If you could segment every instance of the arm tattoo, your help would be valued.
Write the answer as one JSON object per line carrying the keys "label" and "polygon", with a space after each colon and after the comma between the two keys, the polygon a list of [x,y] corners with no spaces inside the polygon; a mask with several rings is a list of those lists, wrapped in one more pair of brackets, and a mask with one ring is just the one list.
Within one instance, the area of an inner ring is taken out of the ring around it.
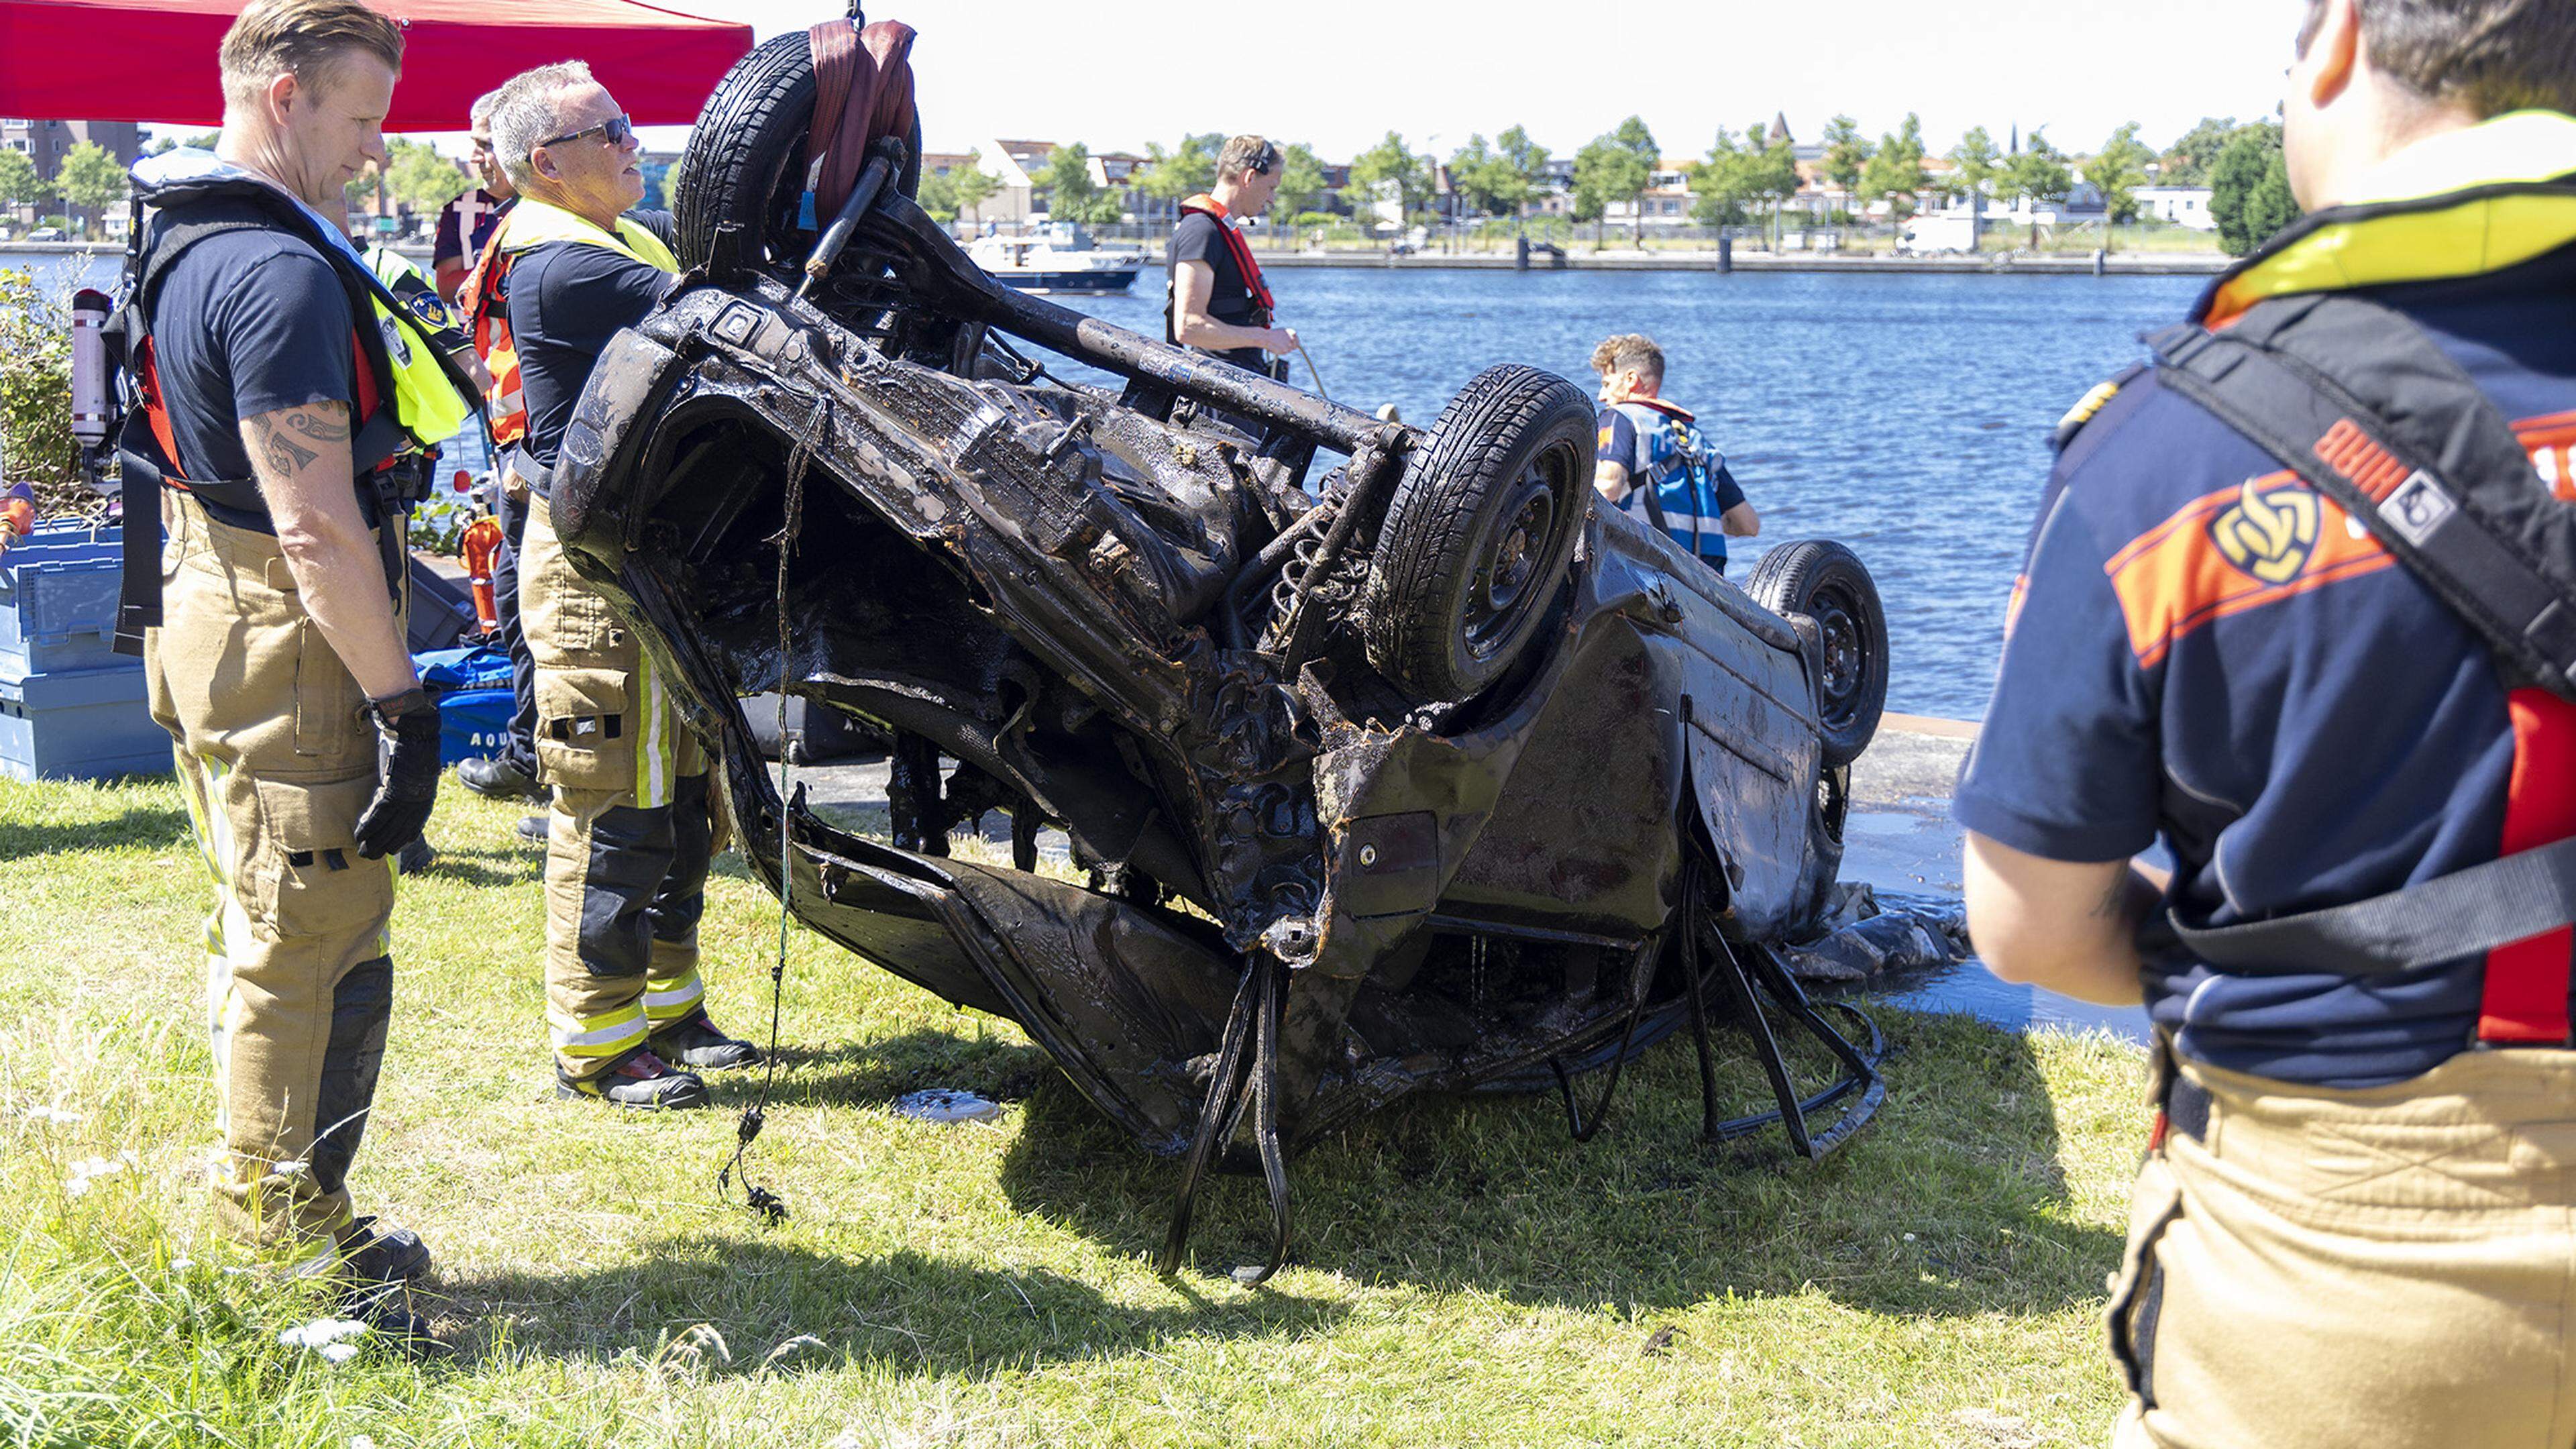
{"label": "arm tattoo", "polygon": [[286,423],[291,429],[307,438],[324,443],[346,443],[350,437],[349,427],[343,417],[330,413],[293,412],[286,415]]}
{"label": "arm tattoo", "polygon": [[268,414],[250,420],[261,462],[275,474],[293,474],[315,463],[326,450],[345,449],[351,436],[344,406],[325,403],[283,413],[283,427]]}
{"label": "arm tattoo", "polygon": [[[258,440],[261,459],[272,472],[283,475],[295,474],[319,459],[319,453],[296,442],[263,415],[252,420]],[[290,422],[302,419],[305,415],[297,414],[290,417]]]}

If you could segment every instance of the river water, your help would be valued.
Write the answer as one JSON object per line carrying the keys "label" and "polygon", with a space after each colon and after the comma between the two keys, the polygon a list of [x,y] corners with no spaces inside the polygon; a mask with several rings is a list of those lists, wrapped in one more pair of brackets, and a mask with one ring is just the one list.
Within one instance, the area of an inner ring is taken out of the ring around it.
{"label": "river water", "polygon": [[[1282,319],[1301,332],[1333,397],[1369,410],[1392,401],[1410,422],[1430,423],[1444,400],[1487,364],[1534,363],[1591,385],[1587,356],[1600,337],[1630,330],[1653,335],[1668,356],[1667,397],[1701,418],[1764,519],[1763,537],[1736,543],[1736,578],[1770,545],[1803,537],[1835,537],[1852,547],[1872,570],[1888,609],[1893,660],[1890,709],[1972,720],[1984,712],[1999,645],[2001,613],[2049,464],[2045,434],[2074,399],[2142,354],[2135,334],[2180,316],[2204,283],[2198,278],[1705,273],[1396,271],[1366,267],[1274,271]],[[1127,296],[1059,299],[1131,329],[1159,336],[1163,273],[1150,267]],[[0,266],[34,263],[50,286],[69,279],[72,257],[0,258]],[[91,264],[92,282],[113,277],[112,260]]]}

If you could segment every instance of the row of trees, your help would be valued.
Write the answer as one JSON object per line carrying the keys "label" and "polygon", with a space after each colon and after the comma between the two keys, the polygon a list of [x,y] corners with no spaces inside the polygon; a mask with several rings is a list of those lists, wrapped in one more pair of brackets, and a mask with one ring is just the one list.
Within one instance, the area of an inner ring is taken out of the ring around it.
{"label": "row of trees", "polygon": [[[2101,192],[2111,222],[2134,222],[2151,165],[2163,186],[2208,185],[2223,247],[2242,255],[2298,215],[2282,161],[2279,122],[2205,118],[2160,154],[2142,142],[2137,123],[2123,124],[2090,157],[2070,157],[2038,130],[2007,155],[1984,127],[1971,128],[1947,154],[1948,170],[1932,174],[1919,118],[1910,113],[1896,130],[1870,140],[1850,116],[1835,116],[1824,129],[1821,176],[1842,194],[1846,211],[1885,201],[1900,220],[1925,199],[1982,195],[2007,204],[2059,200],[2082,178]],[[1685,169],[1695,222],[1706,227],[1767,221],[1776,235],[1782,206],[1801,186],[1790,144],[1759,121],[1739,134],[1721,126],[1708,153]],[[1574,220],[1604,224],[1611,207],[1625,205],[1642,240],[1645,198],[1663,164],[1660,146],[1643,117],[1633,115],[1583,146],[1573,158],[1568,204]],[[1518,218],[1547,193],[1552,155],[1517,124],[1491,140],[1476,133],[1449,158],[1449,180],[1464,215]],[[0,151],[0,206],[12,213],[59,198],[89,225],[126,194],[124,171],[104,149],[86,141],[65,155],[58,177],[48,182],[25,154]],[[347,187],[352,210],[364,210],[379,191],[419,211],[439,207],[472,185],[464,171],[425,142],[395,139],[381,179],[372,169]],[[1186,197],[1212,188],[1223,133],[1188,134],[1170,149],[1156,142],[1128,184],[1148,202],[1146,221],[1162,220]],[[1434,163],[1392,130],[1350,165],[1353,190],[1393,201],[1408,221],[1426,214],[1436,190]],[[1051,192],[1051,215],[1096,224],[1120,219],[1120,193],[1093,178],[1087,146],[1058,146],[1037,181]],[[975,154],[944,175],[924,176],[921,201],[940,220],[969,219],[1000,188]],[[1290,220],[1310,212],[1324,192],[1324,165],[1309,145],[1285,145],[1273,215]],[[212,145],[212,134],[158,144]]]}
{"label": "row of trees", "polygon": [[[2130,224],[2141,214],[2137,192],[2153,178],[2165,185],[2217,184],[2222,237],[2231,250],[2242,250],[2296,215],[2278,167],[2278,124],[2239,125],[2232,120],[2206,119],[2161,154],[2145,143],[2135,122],[2118,127],[2089,157],[2064,153],[2039,129],[2008,153],[1983,126],[1969,129],[1945,157],[1950,167],[1934,174],[1918,116],[1909,114],[1898,128],[1871,140],[1850,116],[1835,116],[1824,130],[1821,174],[1852,211],[1884,200],[1900,220],[1929,198],[1957,200],[1975,193],[2009,205],[2063,199],[2079,175],[2102,193],[2110,220]],[[1704,227],[1767,221],[1776,232],[1782,207],[1802,186],[1798,164],[1788,140],[1758,121],[1739,134],[1721,126],[1709,151],[1682,171],[1692,195],[1691,219]],[[1550,190],[1551,153],[1517,124],[1491,140],[1477,132],[1448,158],[1449,181],[1463,217],[1520,218]],[[1645,196],[1664,167],[1660,145],[1642,116],[1631,116],[1582,147],[1573,158],[1567,201],[1574,220],[1604,224],[1612,208],[1625,205],[1642,240]],[[1187,135],[1173,148],[1157,143],[1129,183],[1147,202],[1145,220],[1158,220],[1182,199],[1212,187],[1222,133]],[[1393,201],[1408,220],[1426,216],[1436,189],[1434,162],[1392,131],[1350,165],[1352,190]],[[1053,190],[1052,214],[1097,222],[1117,219],[1118,195],[1091,178],[1086,147],[1059,146],[1038,183]],[[1287,146],[1273,215],[1289,219],[1309,211],[1323,191],[1323,165],[1310,147]],[[923,183],[934,216],[968,216],[997,184],[971,168]],[[2232,171],[2219,163],[2233,143]]]}
{"label": "row of trees", "polygon": [[98,215],[127,196],[128,186],[125,170],[111,153],[94,142],[83,141],[64,154],[55,178],[45,179],[28,155],[12,150],[0,150],[0,213],[13,218],[23,209],[41,207],[57,199],[66,206],[85,236],[94,228]]}
{"label": "row of trees", "polygon": [[[70,209],[84,236],[93,234],[99,216],[128,197],[129,185],[126,170],[106,148],[85,140],[64,154],[56,176],[48,181],[24,153],[0,150],[0,215],[10,215],[58,200]],[[353,213],[366,210],[381,193],[416,210],[434,210],[472,186],[471,177],[426,142],[395,138],[388,147],[388,162],[381,177],[372,167],[345,185],[344,195]],[[210,149],[216,139],[212,132],[179,139],[163,138],[152,149],[156,154],[183,145]]]}

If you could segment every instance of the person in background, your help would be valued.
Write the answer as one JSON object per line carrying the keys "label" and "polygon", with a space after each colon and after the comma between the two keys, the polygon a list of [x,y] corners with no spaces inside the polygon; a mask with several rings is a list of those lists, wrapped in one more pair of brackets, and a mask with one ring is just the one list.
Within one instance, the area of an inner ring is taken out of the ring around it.
{"label": "person in background", "polygon": [[204,936],[220,1153],[212,1177],[222,1229],[341,1284],[351,1309],[400,1339],[426,1338],[403,1286],[429,1269],[419,1237],[354,1214],[347,1178],[372,1114],[391,1012],[392,855],[418,838],[436,800],[441,721],[412,668],[404,631],[404,455],[453,434],[470,407],[410,312],[382,304],[372,277],[323,211],[384,148],[380,130],[404,54],[400,28],[358,0],[251,0],[229,27],[218,53],[226,110],[214,153],[182,149],[136,163],[137,194],[156,209],[140,242],[126,328],[137,402],[119,443],[130,508],[153,481],[168,539],[159,564],[127,582],[128,614],[141,626],[152,714],[172,734],[177,774],[218,900]]}
{"label": "person in background", "polygon": [[1722,454],[1709,447],[1692,414],[1661,399],[1665,362],[1660,348],[1644,335],[1624,334],[1606,339],[1595,348],[1590,363],[1601,379],[1595,486],[1606,501],[1663,528],[1668,535],[1721,575],[1727,570],[1729,537],[1749,538],[1759,534],[1760,518],[1727,468]]}
{"label": "person in background", "polygon": [[471,161],[481,185],[448,201],[437,217],[431,270],[440,299],[455,305],[468,272],[517,192],[492,152],[489,118],[496,91],[477,98],[469,109]]}
{"label": "person in background", "polygon": [[525,395],[527,430],[510,463],[537,495],[523,533],[521,618],[535,663],[537,766],[553,790],[547,842],[547,1013],[560,1096],[641,1109],[704,1107],[712,1100],[696,1069],[753,1066],[762,1053],[713,1026],[699,972],[698,927],[714,834],[708,758],[637,639],[570,567],[544,497],[574,406],[603,347],[618,330],[641,323],[678,282],[678,266],[662,236],[627,211],[643,197],[639,144],[630,121],[584,65],[571,61],[526,72],[503,85],[491,113],[494,148],[520,196],[501,226],[493,277]]}
{"label": "person in background", "polygon": [[[2576,1291],[2576,1052],[2570,1052],[2570,931],[2563,925],[2493,945],[2416,890],[2576,838],[2576,702],[2533,683],[2381,537],[2458,540],[2429,501],[2462,486],[2548,521],[2576,384],[2576,5],[2559,0],[2308,0],[2286,77],[2284,160],[2305,217],[2229,270],[2158,349],[2178,359],[2094,390],[2068,419],[2013,601],[1993,699],[1956,792],[1971,931],[1982,957],[2005,979],[2148,1010],[2155,1105],[2107,1320],[2129,1397],[2115,1445],[2482,1446],[2576,1441],[2568,1302]],[[2328,399],[2262,354],[2321,348],[2310,322],[2334,328],[2332,367],[2398,400]],[[2373,435],[2401,438],[2400,411],[2459,442],[2442,479],[2406,469]],[[2330,473],[2388,505],[2365,524],[2308,477]],[[2366,933],[2325,928],[2358,905],[2374,919]],[[2132,864],[2161,838],[2171,872]],[[2507,891],[2486,888],[2476,912],[2505,909]],[[2190,366],[2214,347],[2224,375]]]}
{"label": "person in background", "polygon": [[[497,754],[460,761],[456,775],[466,787],[489,798],[546,801],[549,793],[539,780],[534,741],[535,722],[534,665],[520,614],[520,563],[532,494],[511,463],[525,440],[527,416],[519,358],[508,337],[506,308],[494,283],[503,266],[495,241],[518,192],[493,152],[489,122],[497,90],[477,99],[472,108],[476,168],[485,180],[480,194],[500,198],[490,211],[477,213],[470,227],[462,213],[472,198],[460,198],[440,220],[440,247],[447,246],[452,223],[464,248],[459,284],[453,293],[485,375],[487,422],[496,453],[489,493],[491,508],[505,535],[493,567],[497,633],[512,666],[513,710]],[[523,818],[518,831],[523,839],[542,842],[548,827],[546,815]]]}
{"label": "person in background", "polygon": [[1277,148],[1259,136],[1243,135],[1230,138],[1220,152],[1213,191],[1192,196],[1181,204],[1179,220],[1167,248],[1166,340],[1204,352],[1266,376],[1282,376],[1287,355],[1298,349],[1294,330],[1274,325],[1275,303],[1241,227],[1262,213],[1277,189],[1281,160]]}

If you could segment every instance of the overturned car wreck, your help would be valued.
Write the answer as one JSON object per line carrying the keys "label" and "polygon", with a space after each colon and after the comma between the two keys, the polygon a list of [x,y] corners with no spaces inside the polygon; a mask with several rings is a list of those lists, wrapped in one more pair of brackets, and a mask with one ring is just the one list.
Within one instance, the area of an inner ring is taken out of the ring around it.
{"label": "overturned car wreck", "polygon": [[[1287,1249],[1287,1151],[1410,1092],[1561,1089],[1582,1135],[1574,1078],[1599,1072],[1605,1105],[1621,1064],[1676,1029],[1698,1030],[1712,1137],[1780,1123],[1810,1156],[1843,1141],[1878,1105],[1877,1034],[1855,1013],[1857,1044],[1809,1003],[1771,948],[1814,931],[1840,862],[1847,765],[1874,731],[1886,673],[1884,624],[1865,570],[1834,544],[1780,546],[1743,591],[1627,516],[1591,506],[1591,403],[1564,379],[1514,365],[1477,375],[1427,429],[1390,423],[997,286],[906,195],[908,119],[815,123],[816,60],[893,72],[909,32],[876,25],[862,49],[791,34],[755,50],[719,88],[681,166],[679,247],[689,283],[600,359],[552,481],[557,530],[673,677],[693,727],[717,745],[745,853],[801,922],[930,992],[1019,1022],[1098,1108],[1152,1150],[1187,1158],[1167,1261],[1177,1262],[1201,1170],[1240,1139],[1269,1179],[1273,1270]],[[748,737],[739,697],[771,689],[854,714],[894,732],[893,843],[840,830],[776,792]],[[1720,1120],[1706,1031],[1726,1019],[1750,1029],[1779,1101],[1769,1113]],[[950,827],[996,808],[1011,816],[1015,869],[947,859]],[[1839,1079],[1802,1091],[1771,1031],[1776,1016],[1830,1049]],[[1087,885],[1034,873],[1041,828],[1061,828]],[[1124,381],[1115,389],[1055,377],[1050,352]]]}

